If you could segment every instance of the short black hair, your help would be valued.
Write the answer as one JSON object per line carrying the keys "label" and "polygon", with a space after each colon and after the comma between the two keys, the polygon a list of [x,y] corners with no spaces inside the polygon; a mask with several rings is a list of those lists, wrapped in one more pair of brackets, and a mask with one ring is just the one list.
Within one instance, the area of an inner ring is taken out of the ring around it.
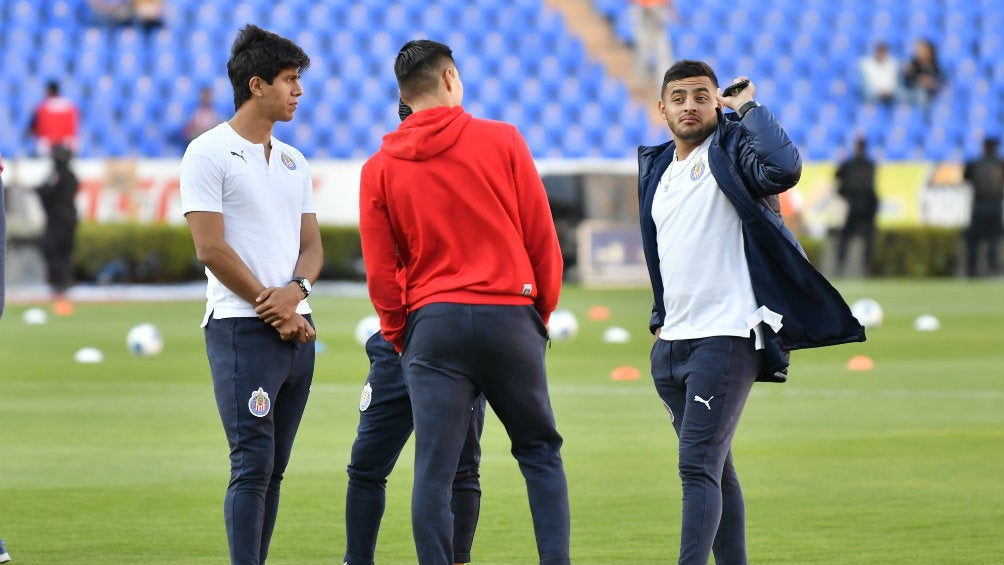
{"label": "short black hair", "polygon": [[310,59],[302,49],[290,40],[251,24],[247,24],[238,34],[232,45],[230,57],[227,64],[228,75],[234,91],[234,104],[236,110],[251,97],[249,82],[252,77],[258,76],[269,84],[284,70],[292,68],[302,71],[309,67]]}
{"label": "short black hair", "polygon": [[409,116],[413,113],[411,107],[404,103],[403,99],[399,99],[398,114],[401,121],[403,121]]}
{"label": "short black hair", "polygon": [[452,50],[445,44],[430,40],[411,40],[403,46],[396,57],[394,69],[400,91],[405,98],[423,94],[435,90],[440,73],[445,63],[455,64],[452,54]]}
{"label": "short black hair", "polygon": [[676,62],[665,72],[660,91],[660,97],[664,94],[666,86],[669,82],[680,80],[687,78],[703,76],[709,77],[716,88],[719,86],[718,78],[712,68],[707,64],[701,61],[684,59]]}

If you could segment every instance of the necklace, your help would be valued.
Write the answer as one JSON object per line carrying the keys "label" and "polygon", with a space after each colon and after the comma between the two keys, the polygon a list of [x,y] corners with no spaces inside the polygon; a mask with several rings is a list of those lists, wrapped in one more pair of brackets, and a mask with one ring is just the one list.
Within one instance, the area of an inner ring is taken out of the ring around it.
{"label": "necklace", "polygon": [[[668,191],[673,180],[680,176],[683,172],[687,171],[690,164],[700,152],[700,147],[696,147],[690,154],[681,164],[679,160],[678,155],[674,150],[674,158],[660,181],[660,186],[664,192]],[[675,167],[680,163],[678,169]]]}

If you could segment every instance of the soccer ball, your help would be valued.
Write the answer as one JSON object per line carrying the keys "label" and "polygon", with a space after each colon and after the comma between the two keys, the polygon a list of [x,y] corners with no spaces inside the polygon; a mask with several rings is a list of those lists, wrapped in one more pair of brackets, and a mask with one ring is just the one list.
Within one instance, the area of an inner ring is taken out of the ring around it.
{"label": "soccer ball", "polygon": [[867,298],[863,298],[858,300],[851,305],[851,312],[861,325],[867,328],[877,327],[881,326],[883,319],[883,311],[878,302],[873,299]]}
{"label": "soccer ball", "polygon": [[143,357],[154,356],[158,354],[162,351],[164,345],[162,336],[157,328],[153,324],[147,323],[143,323],[133,327],[128,333],[126,339],[127,348],[134,355]]}
{"label": "soccer ball", "polygon": [[575,315],[569,310],[560,309],[554,311],[550,317],[548,325],[550,339],[554,341],[569,341],[575,338],[579,330],[579,326]]}
{"label": "soccer ball", "polygon": [[355,329],[355,339],[361,346],[365,346],[369,338],[374,334],[381,331],[379,317],[375,315],[369,315],[360,320]]}

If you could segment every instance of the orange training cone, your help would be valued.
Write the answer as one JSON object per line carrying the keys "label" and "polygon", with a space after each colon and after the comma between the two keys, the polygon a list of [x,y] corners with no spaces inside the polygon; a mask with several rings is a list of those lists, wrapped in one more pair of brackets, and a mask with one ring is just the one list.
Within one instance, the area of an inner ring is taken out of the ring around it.
{"label": "orange training cone", "polygon": [[857,355],[850,359],[847,364],[847,369],[851,371],[866,371],[874,369],[874,362],[870,357],[863,355]]}
{"label": "orange training cone", "polygon": [[603,305],[597,305],[590,307],[587,313],[588,318],[593,321],[604,321],[609,319],[611,315],[610,309]]}
{"label": "orange training cone", "polygon": [[53,310],[56,315],[61,316],[72,316],[74,312],[74,306],[69,300],[61,299],[57,300],[53,303]]}
{"label": "orange training cone", "polygon": [[614,381],[626,381],[637,380],[640,376],[639,370],[630,366],[621,366],[614,369],[611,373],[610,378]]}

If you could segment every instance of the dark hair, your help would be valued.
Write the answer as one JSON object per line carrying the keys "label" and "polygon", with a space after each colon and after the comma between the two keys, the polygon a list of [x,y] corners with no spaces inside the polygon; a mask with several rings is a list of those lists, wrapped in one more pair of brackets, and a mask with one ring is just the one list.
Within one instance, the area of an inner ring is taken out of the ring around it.
{"label": "dark hair", "polygon": [[59,83],[55,80],[49,80],[46,84],[46,91],[48,95],[54,96],[58,96],[60,92],[60,87]]}
{"label": "dark hair", "polygon": [[232,45],[230,57],[227,64],[228,75],[234,91],[234,104],[236,110],[251,97],[249,82],[252,77],[258,76],[269,84],[284,70],[292,68],[302,71],[309,67],[310,59],[302,49],[290,40],[251,24],[247,24],[238,34]]}
{"label": "dark hair", "polygon": [[406,98],[436,90],[439,74],[445,63],[454,63],[451,50],[447,45],[429,40],[412,40],[405,44],[398,53],[395,62],[395,73],[401,93]]}
{"label": "dark hair", "polygon": [[701,61],[691,60],[684,59],[676,62],[665,72],[660,91],[660,97],[665,91],[666,85],[671,82],[687,78],[703,76],[709,77],[716,88],[720,85],[716,75],[709,65]]}

